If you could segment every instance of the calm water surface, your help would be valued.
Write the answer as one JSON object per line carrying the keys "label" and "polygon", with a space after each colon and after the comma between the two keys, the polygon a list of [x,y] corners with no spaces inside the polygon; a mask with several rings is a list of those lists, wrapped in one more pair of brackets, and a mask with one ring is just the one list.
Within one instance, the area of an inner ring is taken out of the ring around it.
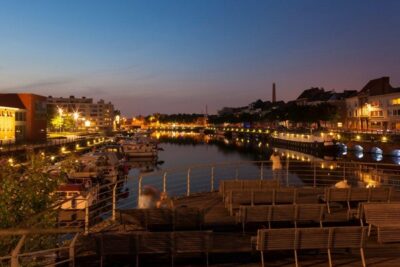
{"label": "calm water surface", "polygon": [[[277,150],[282,158],[282,163],[285,169],[287,158],[289,162],[289,171],[284,170],[281,175],[281,182],[286,185],[307,186],[320,185],[331,186],[345,176],[353,186],[376,186],[383,180],[388,178],[386,173],[378,171],[370,166],[348,170],[336,157],[320,155],[316,156],[279,148],[273,148],[259,140],[228,140],[224,138],[216,138],[193,133],[167,133],[154,135],[159,138],[161,151],[159,153],[157,161],[132,161],[133,168],[130,173],[127,183],[130,192],[129,205],[136,203],[138,186],[138,177],[143,175],[142,186],[151,186],[163,191],[163,175],[166,171],[166,190],[171,195],[183,195],[187,194],[188,167],[207,164],[211,166],[198,168],[192,167],[189,174],[190,178],[190,194],[218,189],[218,181],[222,179],[233,179],[237,177],[241,179],[250,179],[259,178],[261,166],[255,163],[242,165],[236,164],[225,166],[216,165],[212,176],[211,164],[218,163],[268,160],[273,150]],[[272,173],[269,164],[264,164],[262,174],[264,179],[272,179]],[[355,166],[359,166],[359,162],[367,161],[367,156],[362,161],[352,155],[345,155],[345,160],[355,160]],[[317,182],[314,178],[314,172],[318,178]],[[373,157],[368,160],[373,162]]]}

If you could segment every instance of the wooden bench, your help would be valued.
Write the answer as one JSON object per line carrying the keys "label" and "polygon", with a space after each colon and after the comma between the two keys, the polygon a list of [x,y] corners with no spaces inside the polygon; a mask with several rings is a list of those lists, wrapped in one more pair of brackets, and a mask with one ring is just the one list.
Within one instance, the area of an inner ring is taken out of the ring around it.
{"label": "wooden bench", "polygon": [[319,203],[319,199],[321,196],[322,198],[325,193],[325,188],[323,187],[297,187],[296,190],[296,203],[299,204],[314,204]]}
{"label": "wooden bench", "polygon": [[[100,257],[100,266],[103,266],[103,262],[105,257],[112,256],[124,256],[133,255],[137,256],[138,246],[137,237],[138,236],[126,233],[124,234],[118,234],[115,233],[111,234],[101,234],[96,236],[97,255]],[[136,262],[138,262],[138,258],[136,258]],[[138,263],[135,264],[138,266]]]}
{"label": "wooden bench", "polygon": [[272,188],[276,188],[280,186],[279,181],[277,180],[265,179],[267,180],[255,179],[250,179],[246,180],[223,180],[219,182],[219,192],[223,197],[225,200],[226,192],[234,190],[235,191],[246,191],[268,189]]}
{"label": "wooden bench", "polygon": [[371,228],[374,227],[377,229],[377,239],[379,243],[400,242],[400,203],[361,203],[360,205],[359,218],[362,225],[364,224],[364,219],[368,227],[368,236],[370,236]]}
{"label": "wooden bench", "polygon": [[183,232],[180,231],[176,232],[138,232],[121,234],[115,233],[103,233],[96,235],[97,253],[100,258],[101,267],[103,264],[104,258],[110,256],[129,256],[136,257],[136,266],[139,266],[139,255],[150,255],[163,254],[171,256],[172,267],[173,265],[175,256],[180,254],[191,253],[200,253],[206,255],[207,265],[208,267],[208,255],[210,251],[210,247],[212,236],[212,232],[208,231],[187,231]]}
{"label": "wooden bench", "polygon": [[364,254],[365,232],[366,228],[350,226],[348,227],[311,228],[299,228],[277,229],[264,229],[258,230],[256,242],[256,250],[260,251],[262,267],[264,267],[265,263],[264,258],[264,252],[280,250],[294,250],[295,266],[299,266],[297,251],[305,249],[327,249],[329,267],[332,266],[332,258],[331,253],[332,249],[345,248],[356,248],[360,250],[362,266],[366,266]]}
{"label": "wooden bench", "polygon": [[149,209],[134,209],[118,210],[116,214],[119,214],[119,222],[124,225],[130,224],[139,226],[147,230],[197,230],[201,229],[204,222],[204,214],[199,208],[179,207],[171,209],[159,209],[155,208]]}
{"label": "wooden bench", "polygon": [[[309,202],[318,203],[318,198],[324,191],[318,188],[307,188],[283,187],[281,188],[256,190],[244,191],[237,191],[235,190],[227,191],[227,195],[224,202],[226,208],[228,208],[231,215],[234,215],[234,210],[239,208],[240,205],[249,205],[254,206],[254,205],[297,204],[301,196],[301,200],[305,202]],[[308,196],[309,199],[304,201],[304,196]]]}
{"label": "wooden bench", "polygon": [[271,228],[271,222],[292,222],[296,228],[298,222],[318,222],[322,228],[323,222],[323,218],[325,206],[324,204],[295,204],[293,205],[271,205],[249,206],[240,206],[239,212],[237,215],[237,222],[242,224],[243,233],[245,230],[245,225],[248,223],[268,223],[268,227]]}
{"label": "wooden bench", "polygon": [[266,190],[244,191],[228,191],[228,195],[225,199],[225,206],[229,211],[232,216],[234,214],[234,210],[239,208],[240,205],[250,205],[252,206],[256,204],[274,204],[275,196],[275,190],[271,189]]}
{"label": "wooden bench", "polygon": [[199,232],[191,231],[185,232],[171,232],[173,242],[172,257],[172,263],[175,255],[187,253],[194,253],[205,254],[206,258],[206,265],[209,266],[209,256],[211,237],[212,232],[208,231]]}
{"label": "wooden bench", "polygon": [[328,213],[332,212],[331,211],[330,206],[332,202],[346,202],[349,212],[351,208],[350,202],[379,202],[377,201],[385,202],[390,202],[391,197],[392,193],[392,187],[382,187],[380,188],[327,188],[323,199],[327,204]]}

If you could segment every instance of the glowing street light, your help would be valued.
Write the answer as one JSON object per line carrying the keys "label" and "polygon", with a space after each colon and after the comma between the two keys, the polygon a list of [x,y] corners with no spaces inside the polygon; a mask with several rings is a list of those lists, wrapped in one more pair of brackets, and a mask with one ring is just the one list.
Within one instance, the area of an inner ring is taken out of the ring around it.
{"label": "glowing street light", "polygon": [[79,117],[80,115],[78,111],[74,111],[73,113],[73,117],[75,124],[75,131],[76,131],[78,127],[77,122],[78,124]]}
{"label": "glowing street light", "polygon": [[75,111],[73,114],[73,118],[76,122],[79,118],[79,112]]}

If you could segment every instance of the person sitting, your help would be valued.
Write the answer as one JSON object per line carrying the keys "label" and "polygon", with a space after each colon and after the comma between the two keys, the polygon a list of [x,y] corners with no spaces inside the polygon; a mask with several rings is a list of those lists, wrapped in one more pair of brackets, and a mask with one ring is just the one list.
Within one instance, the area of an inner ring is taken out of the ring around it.
{"label": "person sitting", "polygon": [[150,186],[146,186],[143,190],[141,194],[139,195],[138,208],[141,209],[146,209],[155,208],[156,206],[156,200],[158,197],[158,193],[156,189]]}
{"label": "person sitting", "polygon": [[350,188],[350,186],[345,178],[344,180],[342,180],[338,182],[333,186],[336,188],[342,189],[346,188]]}
{"label": "person sitting", "polygon": [[173,201],[169,198],[167,193],[166,192],[162,192],[160,196],[160,200],[158,201],[157,202],[156,207],[159,208],[173,208]]}

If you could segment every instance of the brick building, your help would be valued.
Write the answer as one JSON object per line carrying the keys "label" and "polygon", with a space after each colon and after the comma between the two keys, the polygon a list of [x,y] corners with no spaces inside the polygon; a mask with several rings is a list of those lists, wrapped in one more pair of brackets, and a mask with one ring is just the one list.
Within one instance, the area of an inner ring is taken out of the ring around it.
{"label": "brick building", "polygon": [[0,94],[0,139],[2,143],[20,141],[40,142],[46,140],[46,126],[47,122],[46,101],[46,97],[38,95],[26,93],[16,94],[13,93],[9,94]]}

